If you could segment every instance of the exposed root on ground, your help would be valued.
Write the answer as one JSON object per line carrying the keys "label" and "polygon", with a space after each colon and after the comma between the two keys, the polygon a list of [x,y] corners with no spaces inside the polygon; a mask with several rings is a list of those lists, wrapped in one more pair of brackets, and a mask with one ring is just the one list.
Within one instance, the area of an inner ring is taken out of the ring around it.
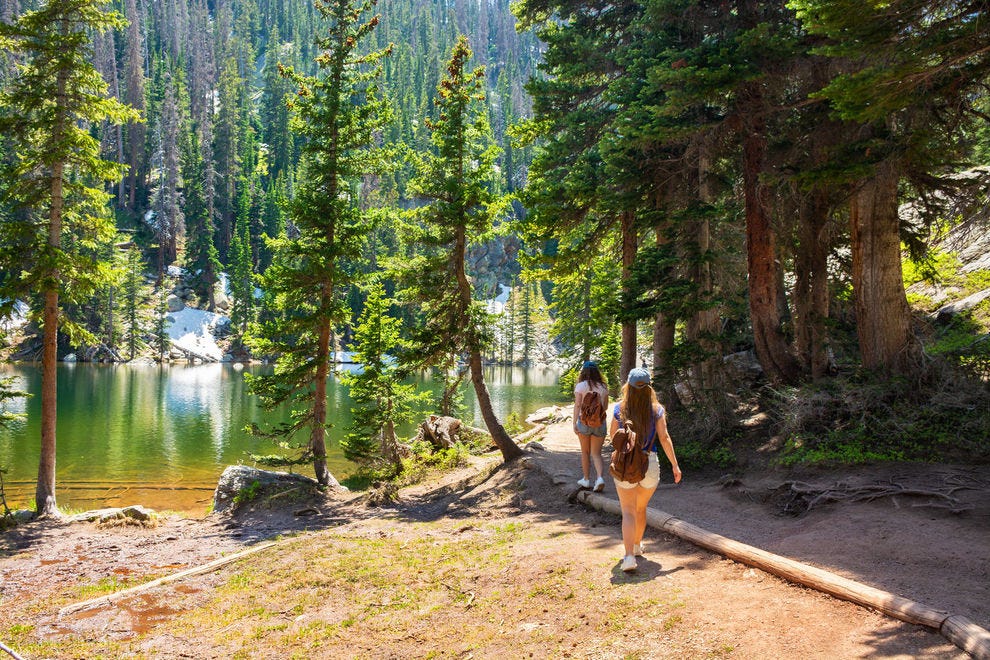
{"label": "exposed root on ground", "polygon": [[945,509],[956,514],[975,508],[971,503],[962,502],[953,495],[960,490],[985,488],[987,484],[973,477],[955,474],[943,477],[941,483],[925,487],[912,486],[907,487],[899,483],[896,478],[867,485],[853,485],[843,482],[837,482],[826,486],[798,481],[788,481],[773,489],[779,511],[786,515],[799,516],[822,504],[837,502],[867,502],[890,497],[895,506],[900,506],[896,498],[900,496],[921,499],[912,503],[911,507],[924,507]]}

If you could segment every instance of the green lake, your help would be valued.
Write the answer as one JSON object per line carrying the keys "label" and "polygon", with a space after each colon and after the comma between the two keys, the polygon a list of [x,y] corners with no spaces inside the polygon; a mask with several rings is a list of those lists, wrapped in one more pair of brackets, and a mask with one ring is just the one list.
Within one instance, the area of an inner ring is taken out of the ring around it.
{"label": "green lake", "polygon": [[[243,430],[253,422],[265,425],[285,419],[285,411],[270,413],[262,410],[246,386],[244,373],[259,373],[271,367],[221,364],[157,366],[144,365],[59,364],[58,377],[56,495],[59,507],[76,510],[134,504],[204,516],[220,473],[229,464],[253,464],[249,455],[275,453],[272,442],[250,436]],[[0,377],[15,377],[13,386],[34,396],[7,402],[7,411],[26,413],[26,418],[0,431],[0,465],[7,502],[13,508],[32,508],[38,467],[40,440],[40,368],[33,365],[1,364]],[[522,419],[538,408],[563,401],[557,386],[558,370],[490,366],[485,375],[499,419],[514,413]],[[328,402],[332,425],[328,461],[331,472],[340,480],[353,472],[354,466],[342,457],[337,439],[351,418],[347,388],[335,380],[330,383]],[[465,420],[483,427],[469,381],[464,383]],[[423,387],[435,387],[427,376],[420,381]],[[312,476],[312,468],[302,467],[298,471]]]}

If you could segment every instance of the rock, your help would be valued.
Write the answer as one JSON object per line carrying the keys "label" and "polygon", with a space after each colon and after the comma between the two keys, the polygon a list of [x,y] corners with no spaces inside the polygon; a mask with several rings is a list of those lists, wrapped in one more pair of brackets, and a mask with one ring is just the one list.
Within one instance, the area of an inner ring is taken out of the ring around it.
{"label": "rock", "polygon": [[98,522],[102,523],[117,520],[129,519],[141,522],[146,522],[152,519],[155,515],[155,511],[139,505],[133,506],[93,510],[73,515],[68,517],[68,522]]}
{"label": "rock", "polygon": [[526,447],[528,450],[539,451],[547,451],[544,445],[538,441],[532,441],[527,443]]}
{"label": "rock", "polygon": [[169,312],[177,312],[181,311],[185,308],[185,304],[182,299],[177,296],[171,293],[167,298],[166,302],[167,308]]}
{"label": "rock", "polygon": [[215,308],[225,311],[229,310],[231,308],[231,304],[230,300],[228,296],[221,292],[216,292],[214,298]]}
{"label": "rock", "polygon": [[727,355],[723,357],[723,365],[729,372],[733,380],[740,381],[744,380],[749,381],[753,381],[761,377],[763,373],[763,369],[752,350],[748,350]]}
{"label": "rock", "polygon": [[77,360],[77,356],[73,353],[74,354],[69,354],[65,356],[64,355],[63,362],[71,363],[75,363]]}
{"label": "rock", "polygon": [[316,490],[320,484],[314,479],[301,475],[292,473],[268,471],[242,465],[233,465],[226,468],[219,479],[213,500],[213,512],[218,513],[231,512],[234,507],[235,498],[240,494],[253,490],[267,493],[283,491],[301,487]]}
{"label": "rock", "polygon": [[24,509],[12,510],[7,516],[0,516],[0,530],[1,530],[14,526],[30,522],[36,518],[36,512]]}
{"label": "rock", "polygon": [[530,424],[545,423],[549,424],[565,420],[571,418],[572,412],[572,407],[554,406],[549,406],[537,410],[526,417],[525,421]]}
{"label": "rock", "polygon": [[990,297],[990,288],[989,288],[973,294],[963,299],[943,306],[936,311],[933,316],[939,323],[946,323],[950,321],[952,317],[973,308],[986,299]]}

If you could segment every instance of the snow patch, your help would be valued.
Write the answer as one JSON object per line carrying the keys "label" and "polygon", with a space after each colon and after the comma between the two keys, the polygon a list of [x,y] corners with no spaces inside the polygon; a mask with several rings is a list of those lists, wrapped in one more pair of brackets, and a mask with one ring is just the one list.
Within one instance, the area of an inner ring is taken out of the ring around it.
{"label": "snow patch", "polygon": [[168,335],[173,345],[200,356],[220,361],[223,357],[223,352],[217,343],[214,333],[219,327],[229,324],[229,317],[203,310],[186,307],[180,311],[169,313],[166,319]]}

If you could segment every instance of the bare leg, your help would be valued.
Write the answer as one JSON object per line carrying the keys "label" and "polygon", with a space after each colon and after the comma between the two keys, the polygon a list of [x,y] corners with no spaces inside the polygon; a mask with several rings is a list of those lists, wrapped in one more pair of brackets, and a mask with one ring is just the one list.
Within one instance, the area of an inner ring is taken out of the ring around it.
{"label": "bare leg", "polygon": [[630,489],[618,487],[616,489],[618,494],[622,516],[622,533],[625,556],[633,556],[633,547],[636,542],[637,526],[636,513],[637,499],[638,501],[637,491],[644,490],[638,487]]}
{"label": "bare leg", "polygon": [[[594,436],[578,433],[581,450],[581,461],[583,477],[586,480],[590,478],[590,460]],[[598,463],[601,463],[600,446],[599,447]]]}
{"label": "bare leg", "polygon": [[634,489],[635,495],[635,528],[633,545],[637,545],[641,544],[645,533],[646,523],[646,510],[650,499],[655,492],[656,488],[649,489],[640,487]]}
{"label": "bare leg", "polygon": [[590,444],[590,456],[594,466],[598,478],[603,478],[604,468],[602,454],[602,447],[606,438],[592,435],[593,436],[589,436]]}

